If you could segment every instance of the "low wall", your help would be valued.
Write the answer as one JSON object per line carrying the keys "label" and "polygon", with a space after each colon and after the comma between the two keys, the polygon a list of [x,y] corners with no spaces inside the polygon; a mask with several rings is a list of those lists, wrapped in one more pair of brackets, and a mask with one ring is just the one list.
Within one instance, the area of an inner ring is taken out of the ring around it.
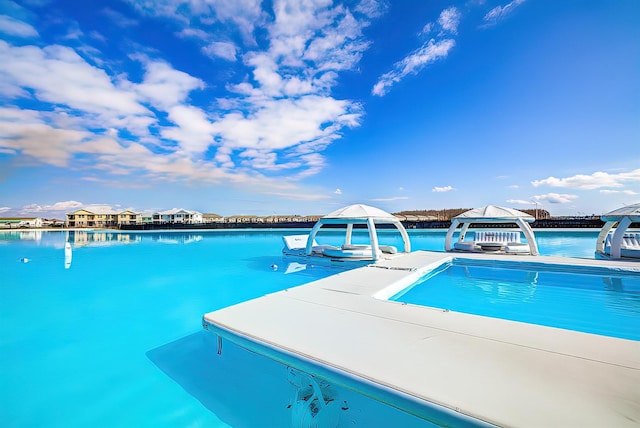
{"label": "low wall", "polygon": [[[208,229],[212,230],[221,229],[263,229],[312,228],[315,223],[311,222],[285,222],[283,223],[218,223],[196,224],[170,224],[172,223],[161,224],[120,225],[120,230],[156,230],[179,229]],[[589,228],[598,229],[602,227],[604,222],[596,218],[558,218],[554,219],[540,219],[531,224],[534,229],[553,228]],[[426,221],[424,222],[402,222],[406,229],[447,229],[451,226],[451,221]],[[474,224],[474,228],[513,228],[514,224],[481,224]],[[327,225],[322,228],[343,227],[339,225]],[[381,225],[380,228],[393,228],[393,225]]]}

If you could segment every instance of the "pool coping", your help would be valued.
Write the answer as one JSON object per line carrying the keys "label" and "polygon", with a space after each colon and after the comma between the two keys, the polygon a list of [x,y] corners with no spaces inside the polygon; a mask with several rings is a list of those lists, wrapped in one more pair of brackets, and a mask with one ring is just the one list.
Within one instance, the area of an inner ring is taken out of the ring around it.
{"label": "pool coping", "polygon": [[418,251],[269,295],[203,315],[203,327],[246,348],[342,385],[435,423],[456,425],[543,426],[636,426],[640,416],[640,342],[424,307],[384,300],[413,283],[425,273],[447,261],[457,258],[510,261],[559,265],[599,267],[640,272],[640,263],[623,261],[577,259],[563,257],[472,254]]}

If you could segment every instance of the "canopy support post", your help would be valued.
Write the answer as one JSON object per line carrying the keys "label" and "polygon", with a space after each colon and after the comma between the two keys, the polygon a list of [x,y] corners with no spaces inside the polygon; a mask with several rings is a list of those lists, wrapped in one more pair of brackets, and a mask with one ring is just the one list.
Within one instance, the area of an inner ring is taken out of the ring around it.
{"label": "canopy support post", "polygon": [[307,243],[305,253],[307,256],[311,255],[312,251],[313,243],[317,234],[319,230],[322,226],[323,223],[320,219],[314,226],[311,231],[307,240]]}
{"label": "canopy support post", "polygon": [[445,251],[451,251],[452,246],[451,245],[451,241],[455,230],[458,226],[460,224],[460,220],[458,219],[453,219],[451,225],[448,230],[445,241]]}
{"label": "canopy support post", "polygon": [[629,226],[631,225],[632,221],[630,217],[626,216],[620,221],[612,238],[611,245],[611,258],[616,259],[621,258],[621,248],[624,234]]}
{"label": "canopy support post", "polygon": [[372,261],[377,261],[379,254],[379,248],[376,230],[375,223],[373,218],[368,218],[367,221],[368,228],[371,245],[372,257]]}

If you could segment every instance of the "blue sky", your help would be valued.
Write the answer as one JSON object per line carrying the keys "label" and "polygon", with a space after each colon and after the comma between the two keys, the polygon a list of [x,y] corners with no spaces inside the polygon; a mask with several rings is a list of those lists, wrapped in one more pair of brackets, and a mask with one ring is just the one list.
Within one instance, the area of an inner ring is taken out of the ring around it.
{"label": "blue sky", "polygon": [[0,215],[33,215],[60,218],[79,207],[155,210],[177,207],[221,214],[323,214],[352,203],[365,203],[390,211],[499,205],[520,208],[543,208],[555,215],[600,214],[640,200],[640,2],[633,0],[394,1],[122,0],[80,2],[73,0],[0,0]]}

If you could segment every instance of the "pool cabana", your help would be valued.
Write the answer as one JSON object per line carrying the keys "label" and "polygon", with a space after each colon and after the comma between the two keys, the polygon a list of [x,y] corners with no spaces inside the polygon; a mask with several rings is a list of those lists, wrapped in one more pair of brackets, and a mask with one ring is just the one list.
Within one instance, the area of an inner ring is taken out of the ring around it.
{"label": "pool cabana", "polygon": [[[403,242],[403,252],[408,254],[411,250],[409,236],[400,220],[393,215],[377,208],[362,204],[354,204],[335,211],[319,219],[310,232],[307,242],[305,254],[311,256],[313,249],[313,243],[318,232],[324,225],[346,225],[345,243],[338,250],[324,249],[324,255],[331,257],[346,257],[362,255],[366,257],[370,254],[372,260],[377,261],[381,256],[383,251],[393,253],[393,249],[386,246],[380,246],[376,229],[376,225],[387,224],[394,225],[401,235]],[[370,246],[352,245],[352,234],[354,225],[365,224],[368,230]]]}
{"label": "pool cabana", "polygon": [[[297,235],[283,236],[284,247],[283,254],[291,256],[306,256],[323,257],[331,259],[376,261],[382,258],[383,254],[390,255],[397,254],[398,250],[395,246],[380,245],[376,226],[384,224],[393,225],[401,235],[403,242],[402,253],[409,253],[411,249],[409,237],[400,220],[393,215],[377,208],[361,204],[355,204],[337,210],[319,219],[308,235]],[[326,245],[319,245],[315,238],[322,227],[330,225],[334,227],[346,226],[344,244],[340,246]],[[352,244],[352,237],[354,225],[365,225],[368,231],[369,244]]]}
{"label": "pool cabana", "polygon": [[615,259],[626,258],[640,259],[640,233],[630,233],[628,231],[632,223],[640,223],[640,203],[636,203],[612,211],[600,217],[605,223],[597,238],[596,247],[596,256],[599,257]]}
{"label": "pool cabana", "polygon": [[[514,254],[522,254],[539,255],[534,233],[529,224],[535,221],[534,217],[519,210],[491,205],[467,211],[453,218],[445,240],[445,251],[502,252]],[[470,226],[477,223],[512,224],[518,225],[519,231],[479,231],[475,233],[475,239],[471,241],[465,241],[466,234]],[[452,243],[454,233],[458,226],[462,226],[457,242]],[[520,232],[524,233],[527,243],[525,244],[520,242]]]}

